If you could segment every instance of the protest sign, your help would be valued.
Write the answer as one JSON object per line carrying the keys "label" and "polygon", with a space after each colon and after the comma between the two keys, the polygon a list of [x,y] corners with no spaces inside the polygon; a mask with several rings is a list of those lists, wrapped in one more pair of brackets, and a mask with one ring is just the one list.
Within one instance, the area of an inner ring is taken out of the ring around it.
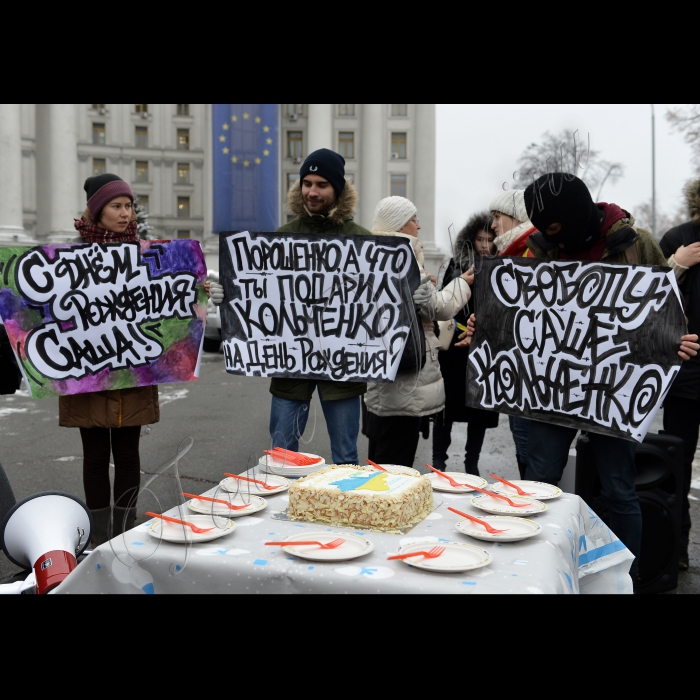
{"label": "protest sign", "polygon": [[523,258],[485,259],[474,286],[477,322],[468,360],[467,405],[642,442],[680,367],[680,339],[687,331],[675,275],[669,268],[635,265],[617,265],[588,262],[560,262]]}
{"label": "protest sign", "polygon": [[39,398],[195,380],[206,316],[206,268],[200,243],[193,240],[105,244],[100,243],[12,248],[0,248],[0,313],[32,397]]}
{"label": "protest sign", "polygon": [[222,332],[226,368],[229,373],[250,376],[287,377],[321,380],[387,382],[394,380],[411,327],[419,326],[411,295],[420,282],[420,272],[409,242],[401,237],[350,235],[317,235],[238,232],[220,235],[220,279],[225,291],[225,300],[222,306]]}

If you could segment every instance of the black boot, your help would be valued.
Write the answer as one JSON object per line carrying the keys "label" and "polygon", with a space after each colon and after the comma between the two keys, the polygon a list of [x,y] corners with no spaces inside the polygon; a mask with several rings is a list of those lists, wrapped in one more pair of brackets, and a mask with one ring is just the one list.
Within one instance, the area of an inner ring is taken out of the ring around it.
{"label": "black boot", "polygon": [[93,550],[111,539],[110,525],[111,507],[99,509],[91,509],[93,521],[93,527],[90,536],[90,546]]}
{"label": "black boot", "polygon": [[136,507],[126,508],[115,506],[114,508],[113,525],[113,536],[116,537],[125,532],[134,528],[136,524],[137,511]]}

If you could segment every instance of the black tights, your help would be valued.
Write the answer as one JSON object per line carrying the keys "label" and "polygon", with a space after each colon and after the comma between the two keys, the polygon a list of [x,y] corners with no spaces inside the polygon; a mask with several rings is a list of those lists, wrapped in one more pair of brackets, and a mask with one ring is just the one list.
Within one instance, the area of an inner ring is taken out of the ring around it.
{"label": "black tights", "polygon": [[94,510],[110,507],[111,501],[109,469],[110,451],[114,454],[115,471],[114,488],[114,505],[121,507],[134,506],[140,484],[140,461],[139,452],[140,426],[111,429],[103,428],[80,429],[84,455],[83,480],[87,507]]}

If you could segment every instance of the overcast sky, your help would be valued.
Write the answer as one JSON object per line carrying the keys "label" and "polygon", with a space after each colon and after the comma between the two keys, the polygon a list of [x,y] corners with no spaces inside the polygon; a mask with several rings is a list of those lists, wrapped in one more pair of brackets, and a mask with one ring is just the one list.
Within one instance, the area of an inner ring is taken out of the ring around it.
{"label": "overcast sky", "polygon": [[[590,133],[591,148],[599,150],[601,159],[623,163],[625,174],[616,184],[606,183],[601,196],[602,201],[614,202],[633,213],[636,205],[651,199],[651,105],[617,105],[463,105],[437,105],[436,200],[436,222],[435,241],[444,250],[449,250],[447,228],[452,223],[458,232],[472,213],[488,208],[491,199],[503,191],[503,182],[511,184],[518,158],[529,144],[540,139],[543,132],[579,129],[583,144]],[[682,201],[682,187],[693,174],[690,151],[681,134],[672,131],[664,115],[673,105],[656,104],[655,108],[656,120],[656,172],[657,210],[672,212]]]}

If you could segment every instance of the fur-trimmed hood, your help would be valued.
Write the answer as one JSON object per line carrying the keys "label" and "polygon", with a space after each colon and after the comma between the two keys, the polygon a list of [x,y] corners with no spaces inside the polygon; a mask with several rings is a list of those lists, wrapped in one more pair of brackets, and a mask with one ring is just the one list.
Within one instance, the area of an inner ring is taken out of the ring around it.
{"label": "fur-trimmed hood", "polygon": [[[341,224],[349,218],[352,218],[358,201],[358,196],[357,191],[353,184],[346,180],[346,184],[344,190],[327,216],[334,223]],[[301,188],[301,183],[298,179],[289,190],[287,196],[288,205],[293,214],[299,218],[306,218],[313,216],[307,210],[304,204]]]}
{"label": "fur-trimmed hood", "polygon": [[688,212],[694,225],[700,226],[700,179],[694,179],[687,184],[684,190]]}

